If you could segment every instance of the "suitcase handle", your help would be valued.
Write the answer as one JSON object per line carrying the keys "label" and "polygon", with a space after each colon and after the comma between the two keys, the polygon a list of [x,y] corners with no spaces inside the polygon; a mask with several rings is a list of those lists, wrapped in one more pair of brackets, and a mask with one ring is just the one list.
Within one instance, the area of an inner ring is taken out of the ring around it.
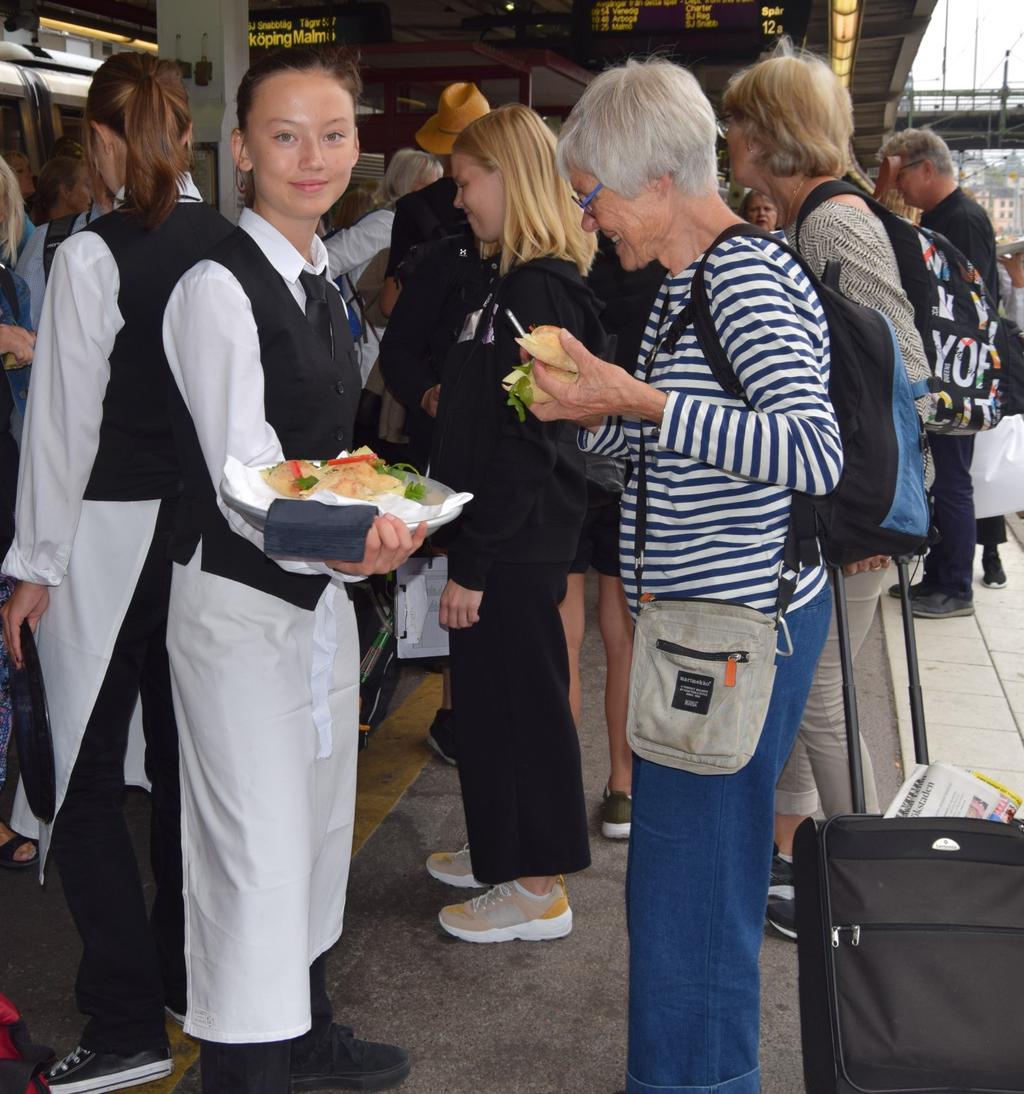
{"label": "suitcase handle", "polygon": [[[830,566],[833,583],[838,641],[843,682],[843,696],[851,785],[852,808],[855,813],[865,813],[865,800],[858,711],[850,640],[849,636],[844,574],[841,567]],[[926,729],[910,591],[909,562],[907,557],[895,558],[899,582],[901,609],[908,674],[908,687],[916,763],[929,764]]]}

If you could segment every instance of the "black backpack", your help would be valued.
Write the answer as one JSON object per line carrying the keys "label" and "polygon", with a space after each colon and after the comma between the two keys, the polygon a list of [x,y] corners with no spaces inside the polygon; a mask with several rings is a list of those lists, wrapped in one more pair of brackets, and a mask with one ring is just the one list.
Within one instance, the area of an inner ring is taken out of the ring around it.
{"label": "black backpack", "polygon": [[838,291],[839,265],[830,261],[820,280],[797,252],[775,236],[747,223],[732,225],[721,233],[702,258],[693,277],[690,302],[676,321],[679,331],[692,322],[700,346],[717,382],[728,393],[750,404],[723,349],[713,322],[704,274],[708,256],[721,242],[740,235],[771,240],[800,266],[819,296],[827,320],[831,354],[829,393],[843,442],[844,469],[837,489],[825,497],[793,493],[792,522],[802,565],[817,563],[816,535],[828,563],[841,566],[875,555],[910,555],[922,549],[930,530],[930,513],[924,483],[923,453],[926,443],[902,356],[888,320],[875,310],[852,302]]}
{"label": "black backpack", "polygon": [[880,220],[888,236],[896,258],[902,286],[914,310],[916,327],[920,333],[932,375],[929,389],[938,396],[935,420],[924,423],[929,431],[942,434],[969,435],[995,426],[1004,412],[1001,389],[1006,342],[994,298],[984,284],[981,275],[960,250],[941,234],[916,226],[850,184],[832,180],[815,187],[802,206],[796,222],[797,246],[801,225],[815,208],[836,195],[851,194],[863,200]]}
{"label": "black backpack", "polygon": [[48,280],[54,257],[57,249],[73,232],[74,223],[80,214],[73,213],[57,219],[50,221],[47,230],[46,239],[44,243],[43,260],[44,284]]}

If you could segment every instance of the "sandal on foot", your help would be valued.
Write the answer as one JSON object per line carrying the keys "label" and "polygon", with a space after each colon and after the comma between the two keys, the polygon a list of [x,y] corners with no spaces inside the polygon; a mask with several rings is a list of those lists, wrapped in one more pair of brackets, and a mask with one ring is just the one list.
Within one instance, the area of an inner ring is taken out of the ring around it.
{"label": "sandal on foot", "polygon": [[12,837],[0,846],[0,868],[17,870],[30,867],[38,863],[38,847],[30,858],[23,860],[19,860],[14,857],[18,850],[25,846],[35,844],[34,840],[20,836],[16,832]]}

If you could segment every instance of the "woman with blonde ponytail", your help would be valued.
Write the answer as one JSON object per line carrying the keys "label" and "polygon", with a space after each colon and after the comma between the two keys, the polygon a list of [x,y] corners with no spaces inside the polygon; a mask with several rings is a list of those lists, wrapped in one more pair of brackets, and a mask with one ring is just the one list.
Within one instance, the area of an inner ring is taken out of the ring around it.
{"label": "woman with blonde ponytail", "polygon": [[525,328],[566,328],[592,349],[606,344],[597,301],[583,281],[596,253],[595,237],[583,231],[571,187],[557,172],[554,135],[532,109],[510,103],[472,122],[455,140],[451,164],[458,207],[464,210],[483,255],[496,259],[501,274],[482,310],[468,317],[461,337],[444,362],[431,471],[475,495],[473,506],[439,538],[448,553],[448,581],[440,599],[440,620],[449,628],[455,737],[468,840],[462,851],[433,853],[425,865],[431,877],[457,888],[489,887],[488,893],[442,908],[440,926],[459,939],[482,943],[559,938],[571,932],[572,918],[564,876],[589,867],[588,825],[576,732],[569,703],[569,673],[565,634],[559,613],[586,508],[585,467],[572,430],[559,423],[543,423],[507,398],[502,384],[521,357],[515,336]]}
{"label": "woman with blonde ponytail", "polygon": [[[177,737],[164,642],[172,566],[168,557],[182,477],[171,422],[173,385],[162,346],[160,325],[166,300],[180,276],[232,227],[203,202],[189,175],[191,124],[187,95],[174,63],[125,52],[110,58],[93,76],[85,113],[87,153],[92,169],[120,205],[62,243],[54,258],[39,327],[15,516],[15,540],[0,568],[20,581],[3,612],[4,636],[16,666],[24,663],[23,623],[35,631],[47,687],[55,757],[56,815],[40,832],[40,868],[51,850],[84,948],[76,984],[76,1002],[88,1019],[77,1047],[54,1065],[47,1076],[52,1090],[68,1094],[108,1091],[138,1085],[172,1072],[164,1010],[179,1018],[186,1008]],[[151,857],[156,891],[150,918],[122,808],[128,724],[140,697],[146,741],[146,770],[152,785]]]}

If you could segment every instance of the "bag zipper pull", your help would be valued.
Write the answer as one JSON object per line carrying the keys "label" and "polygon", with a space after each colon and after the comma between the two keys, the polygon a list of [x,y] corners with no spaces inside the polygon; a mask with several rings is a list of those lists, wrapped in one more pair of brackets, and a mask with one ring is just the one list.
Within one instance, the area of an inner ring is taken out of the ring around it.
{"label": "bag zipper pull", "polygon": [[731,688],[736,686],[737,668],[737,663],[742,659],[742,655],[738,654],[731,654],[728,659],[725,665],[724,678],[724,686]]}

